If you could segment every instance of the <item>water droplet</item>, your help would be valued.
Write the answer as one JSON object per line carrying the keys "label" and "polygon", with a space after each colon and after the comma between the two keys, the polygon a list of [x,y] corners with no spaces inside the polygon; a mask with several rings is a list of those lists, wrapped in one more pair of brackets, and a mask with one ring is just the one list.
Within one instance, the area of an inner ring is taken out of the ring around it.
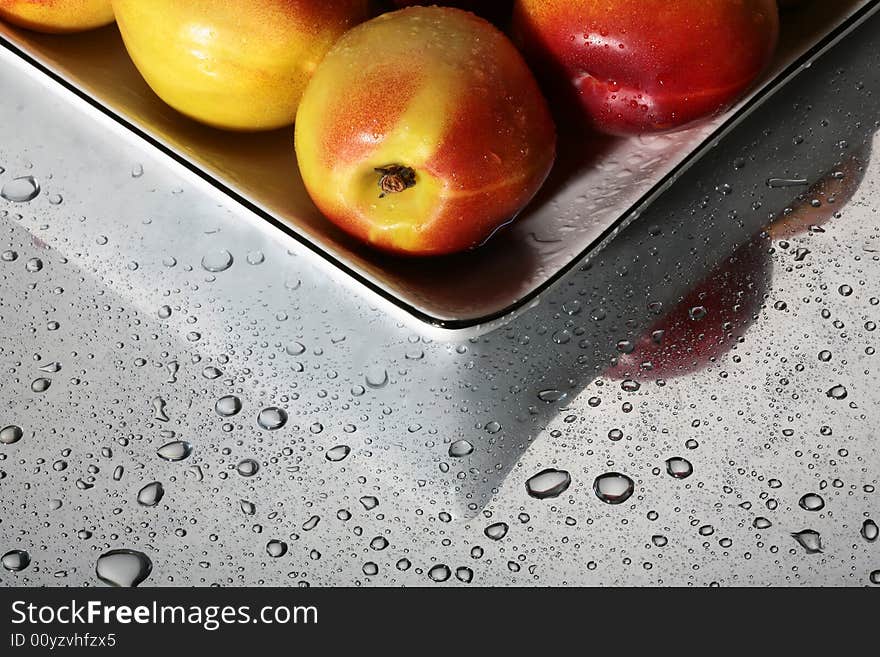
{"label": "water droplet", "polygon": [[767,518],[761,517],[757,517],[753,522],[753,526],[758,529],[766,529],[772,526],[772,523]]}
{"label": "water droplet", "polygon": [[796,533],[792,533],[791,535],[805,550],[809,554],[821,553],[822,551],[821,537],[819,533],[813,530],[806,529]]}
{"label": "water droplet", "polygon": [[396,564],[397,569],[403,571],[407,571],[412,565],[410,560],[406,558],[401,558]]}
{"label": "water droplet", "polygon": [[838,291],[841,296],[847,297],[853,295],[853,288],[849,285],[844,284],[839,287]]}
{"label": "water droplet", "polygon": [[370,542],[370,548],[376,551],[380,551],[385,549],[389,544],[388,540],[381,536],[375,536]]}
{"label": "water droplet", "polygon": [[461,458],[470,455],[474,450],[473,444],[466,440],[458,440],[451,444],[448,451],[449,456],[455,458]]}
{"label": "water droplet", "polygon": [[239,398],[233,395],[229,395],[220,398],[215,404],[215,411],[222,417],[230,417],[235,415],[241,411],[242,404]]}
{"label": "water droplet", "polygon": [[447,581],[451,575],[451,571],[449,567],[443,564],[439,564],[432,567],[428,572],[428,577],[433,581],[438,583]]}
{"label": "water droplet", "polygon": [[187,458],[191,455],[193,449],[191,444],[185,441],[173,441],[164,445],[157,450],[157,455],[161,458],[167,461],[175,462],[183,460]]}
{"label": "water droplet", "polygon": [[49,389],[51,382],[48,378],[41,377],[34,380],[31,384],[31,388],[33,392],[38,393],[42,393]]}
{"label": "water droplet", "polygon": [[880,569],[872,571],[869,575],[869,581],[873,584],[880,585]]}
{"label": "water droplet", "polygon": [[866,519],[863,523],[860,533],[864,539],[870,542],[876,541],[878,537],[878,526],[872,519]]}
{"label": "water droplet", "polygon": [[236,467],[237,473],[243,477],[253,477],[259,470],[259,465],[254,459],[245,459],[240,461]]}
{"label": "water droplet", "polygon": [[13,250],[4,250],[0,256],[0,260],[7,262],[14,262],[18,257],[18,253]]}
{"label": "water droplet", "polygon": [[142,176],[144,172],[142,164],[134,164],[131,170],[131,178],[138,178]]}
{"label": "water droplet", "polygon": [[569,473],[563,470],[549,469],[545,469],[527,480],[525,485],[528,494],[537,499],[544,499],[557,497],[567,490],[571,483],[571,478]]}
{"label": "water droplet", "polygon": [[827,391],[826,395],[830,398],[841,400],[845,399],[848,395],[847,389],[842,385],[836,385]]}
{"label": "water droplet", "polygon": [[276,407],[267,407],[260,411],[258,415],[257,422],[260,427],[266,430],[276,430],[284,426],[288,418],[287,412],[280,408]]}
{"label": "water droplet", "polygon": [[247,262],[252,265],[260,265],[265,261],[265,257],[262,251],[259,250],[249,251],[246,257]]}
{"label": "water droplet", "polygon": [[137,501],[140,505],[148,507],[156,506],[160,502],[164,495],[164,486],[159,482],[151,482],[143,487],[138,493],[137,497]]}
{"label": "water droplet", "polygon": [[168,319],[172,315],[172,311],[171,307],[167,305],[162,305],[158,310],[157,314],[160,319]]}
{"label": "water droplet", "polygon": [[660,535],[653,535],[652,538],[652,542],[655,546],[659,547],[663,547],[667,545],[668,541],[667,537]]}
{"label": "water droplet", "polygon": [[327,460],[334,462],[338,462],[343,460],[350,454],[351,450],[349,446],[345,445],[339,445],[328,450],[325,456]]}
{"label": "water droplet", "polygon": [[318,525],[320,521],[320,517],[316,515],[312,515],[302,526],[303,531],[310,531],[314,529]]}
{"label": "water droplet", "polygon": [[377,507],[379,503],[378,497],[370,496],[362,496],[359,501],[365,510],[371,510]]}
{"label": "water droplet", "polygon": [[666,468],[668,474],[675,478],[684,479],[692,475],[693,471],[692,464],[686,459],[679,457],[674,457],[666,460]]}
{"label": "water droplet", "polygon": [[229,251],[223,249],[218,251],[207,254],[202,258],[201,265],[205,270],[214,273],[225,271],[231,267],[234,261],[233,257]]}
{"label": "water droplet", "polygon": [[567,396],[567,393],[554,389],[546,389],[538,392],[538,398],[545,403],[556,403],[565,400]]}
{"label": "water droplet", "polygon": [[611,472],[599,476],[595,479],[593,487],[594,492],[599,499],[608,504],[619,504],[624,502],[631,496],[634,491],[634,481],[629,477],[620,473]]}
{"label": "water droplet", "polygon": [[365,381],[368,387],[375,389],[383,388],[388,382],[388,374],[385,368],[378,366],[373,366],[365,374]]}
{"label": "water droplet", "polygon": [[1,429],[0,430],[0,443],[5,444],[13,444],[19,441],[23,436],[23,432],[21,428],[15,425],[8,425]]}
{"label": "water droplet", "polygon": [[166,401],[162,398],[157,396],[152,399],[151,403],[154,413],[154,419],[164,422],[168,422],[169,419],[165,411]]}
{"label": "water droplet", "polygon": [[375,576],[379,571],[378,565],[373,562],[366,562],[362,568],[363,573],[368,576]]}
{"label": "water droplet", "polygon": [[34,199],[40,192],[40,186],[33,176],[22,176],[14,179],[6,183],[0,190],[0,196],[5,199],[14,202],[28,202]]}
{"label": "water droplet", "polygon": [[799,501],[799,506],[803,509],[810,511],[818,511],[824,508],[825,505],[824,500],[820,495],[813,493],[808,493],[801,497]]}
{"label": "water droplet", "polygon": [[273,558],[279,558],[285,555],[288,550],[288,546],[286,542],[279,540],[270,540],[265,547],[268,555]]}
{"label": "water droplet", "polygon": [[28,567],[31,561],[29,553],[23,550],[11,550],[3,555],[0,559],[0,562],[6,570],[16,572],[21,571]]}
{"label": "water droplet", "polygon": [[250,501],[244,500],[240,500],[240,508],[242,512],[246,515],[254,515],[256,511],[256,505]]}
{"label": "water droplet", "polygon": [[773,178],[767,179],[767,186],[771,188],[782,188],[808,185],[808,179],[793,179]]}
{"label": "water droplet", "polygon": [[287,345],[285,349],[287,354],[293,356],[297,356],[302,354],[306,351],[306,347],[302,343],[298,342],[292,342]]}
{"label": "water droplet", "polygon": [[111,586],[118,587],[136,587],[148,577],[152,570],[152,561],[143,553],[135,550],[119,549],[109,551],[100,556],[96,563],[96,574],[99,580]]}
{"label": "water droplet", "polygon": [[41,271],[44,263],[41,259],[37,257],[33,257],[28,260],[25,264],[25,270],[31,273],[35,273]]}
{"label": "water droplet", "polygon": [[218,378],[222,375],[222,371],[216,367],[212,366],[206,366],[202,371],[202,376],[209,380],[214,380]]}
{"label": "water droplet", "polygon": [[456,578],[460,581],[464,583],[470,583],[473,579],[474,574],[472,569],[464,566],[462,566],[457,568],[455,572]]}
{"label": "water droplet", "polygon": [[484,531],[484,534],[489,538],[496,541],[503,539],[509,531],[509,525],[503,522],[499,522],[488,526]]}

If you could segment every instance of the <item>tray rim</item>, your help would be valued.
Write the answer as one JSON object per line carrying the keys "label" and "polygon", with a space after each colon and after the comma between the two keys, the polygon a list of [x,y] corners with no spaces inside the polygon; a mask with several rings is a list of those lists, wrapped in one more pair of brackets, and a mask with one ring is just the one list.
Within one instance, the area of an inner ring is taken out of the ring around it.
{"label": "tray rim", "polygon": [[415,319],[420,329],[442,338],[460,338],[475,337],[507,323],[540,302],[540,297],[575,268],[587,262],[604,248],[715,145],[759,107],[801,73],[808,64],[825,54],[880,9],[880,0],[869,0],[864,4],[770,80],[742,105],[728,113],[721,124],[714,129],[671,170],[625,210],[591,242],[543,282],[502,309],[477,317],[461,319],[444,319],[414,306],[360,272],[340,258],[296,230],[231,187],[220,178],[202,168],[195,162],[117,111],[97,97],[91,95],[0,32],[0,46],[79,99],[195,176],[211,188],[294,241],[332,274],[343,275],[365,290],[390,312],[405,321]]}

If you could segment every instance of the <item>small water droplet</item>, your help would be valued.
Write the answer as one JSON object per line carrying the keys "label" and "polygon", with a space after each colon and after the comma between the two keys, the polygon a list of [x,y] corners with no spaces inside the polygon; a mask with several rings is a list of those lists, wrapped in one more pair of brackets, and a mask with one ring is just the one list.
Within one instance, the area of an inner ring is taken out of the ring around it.
{"label": "small water droplet", "polygon": [[845,399],[848,395],[847,389],[842,385],[836,385],[827,391],[826,395],[830,398],[841,400]]}
{"label": "small water droplet", "polygon": [[259,250],[249,251],[246,257],[247,262],[252,265],[260,265],[265,261],[265,257],[262,251]]}
{"label": "small water droplet", "polygon": [[242,512],[246,515],[254,515],[256,512],[256,505],[250,501],[244,500],[240,500],[240,508]]}

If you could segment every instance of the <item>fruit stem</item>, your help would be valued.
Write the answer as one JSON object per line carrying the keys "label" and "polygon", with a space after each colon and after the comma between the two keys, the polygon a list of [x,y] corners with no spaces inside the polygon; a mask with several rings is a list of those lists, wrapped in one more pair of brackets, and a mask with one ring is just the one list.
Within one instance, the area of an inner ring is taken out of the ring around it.
{"label": "fruit stem", "polygon": [[395,194],[400,193],[416,185],[416,173],[412,168],[397,164],[392,164],[385,166],[376,168],[375,172],[381,175],[378,185],[381,191],[380,198],[384,198],[388,194]]}

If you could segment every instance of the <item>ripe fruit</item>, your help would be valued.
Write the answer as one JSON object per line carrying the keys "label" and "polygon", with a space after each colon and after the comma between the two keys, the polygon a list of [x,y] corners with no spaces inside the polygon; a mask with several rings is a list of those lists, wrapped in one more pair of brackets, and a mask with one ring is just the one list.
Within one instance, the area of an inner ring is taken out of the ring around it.
{"label": "ripe fruit", "polygon": [[311,75],[325,54],[343,32],[367,17],[368,0],[255,0],[246,3],[223,0],[112,0],[118,24],[129,53],[145,80],[162,99],[177,110],[199,121],[218,127],[237,130],[256,130],[277,128],[293,122],[301,95]]}
{"label": "ripe fruit", "polygon": [[113,22],[114,16],[110,0],[0,0],[0,18],[22,27],[42,32],[59,33],[83,31],[106,25]]}
{"label": "ripe fruit", "polygon": [[529,202],[546,178],[555,157],[555,130],[546,102],[520,54],[501,32],[475,15],[452,8],[416,7],[382,15],[348,32],[326,56],[305,92],[296,121],[296,151],[305,186],[321,211],[338,226],[365,241],[387,251],[423,255],[447,254],[475,247],[510,220]]}
{"label": "ripe fruit", "polygon": [[399,8],[414,6],[426,6],[437,5],[453,7],[473,12],[498,24],[505,23],[510,17],[512,6],[512,0],[448,0],[440,2],[435,2],[431,0],[394,0],[394,5]]}
{"label": "ripe fruit", "polygon": [[514,15],[514,33],[529,58],[560,92],[569,96],[571,105],[598,130],[612,134],[625,135],[672,130],[717,113],[733,104],[753,83],[771,59],[778,39],[778,9],[774,0],[560,0],[516,0]]}

